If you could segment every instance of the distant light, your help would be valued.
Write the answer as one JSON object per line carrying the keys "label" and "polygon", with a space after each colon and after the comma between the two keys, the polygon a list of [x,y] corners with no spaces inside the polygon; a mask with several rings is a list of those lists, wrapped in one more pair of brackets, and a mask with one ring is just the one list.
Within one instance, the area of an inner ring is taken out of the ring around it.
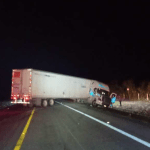
{"label": "distant light", "polygon": [[129,88],[127,88],[127,91],[129,91]]}
{"label": "distant light", "polygon": [[106,122],[109,124],[111,122]]}
{"label": "distant light", "polygon": [[103,106],[106,107],[106,105]]}

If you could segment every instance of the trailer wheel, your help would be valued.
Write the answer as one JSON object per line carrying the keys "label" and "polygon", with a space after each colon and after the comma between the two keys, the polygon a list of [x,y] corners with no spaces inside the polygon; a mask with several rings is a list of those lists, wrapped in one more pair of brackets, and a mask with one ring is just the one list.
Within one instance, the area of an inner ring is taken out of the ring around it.
{"label": "trailer wheel", "polygon": [[43,107],[47,107],[48,103],[47,100],[42,100],[42,105]]}
{"label": "trailer wheel", "polygon": [[49,105],[52,106],[54,105],[54,100],[52,99],[49,100]]}
{"label": "trailer wheel", "polygon": [[97,107],[98,105],[97,106],[96,101],[95,99],[92,103],[93,108],[94,107]]}

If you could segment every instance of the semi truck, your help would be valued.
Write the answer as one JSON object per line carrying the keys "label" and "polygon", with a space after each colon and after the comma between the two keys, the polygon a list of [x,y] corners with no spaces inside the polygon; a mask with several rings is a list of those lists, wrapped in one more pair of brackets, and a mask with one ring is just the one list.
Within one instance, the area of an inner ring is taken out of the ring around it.
{"label": "semi truck", "polygon": [[37,106],[41,106],[45,107],[49,105],[53,107],[55,99],[71,99],[78,102],[81,99],[88,103],[93,105],[93,107],[97,107],[99,105],[108,107],[110,105],[111,101],[111,100],[108,94],[109,92],[109,86],[101,82],[94,80],[65,75],[51,72],[32,69],[13,69],[12,72],[12,76],[11,97],[11,103],[27,105],[31,107],[34,105]]}

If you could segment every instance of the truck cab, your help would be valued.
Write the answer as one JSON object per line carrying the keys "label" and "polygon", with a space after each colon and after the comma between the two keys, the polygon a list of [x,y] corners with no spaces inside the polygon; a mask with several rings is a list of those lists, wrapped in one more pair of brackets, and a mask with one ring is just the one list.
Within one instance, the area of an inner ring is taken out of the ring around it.
{"label": "truck cab", "polygon": [[95,96],[93,101],[92,102],[93,107],[98,107],[96,106],[100,105],[104,107],[108,107],[109,106],[111,102],[111,98],[109,96],[109,92],[105,90],[98,88],[94,88],[94,92]]}
{"label": "truck cab", "polygon": [[109,95],[110,89],[109,91],[109,87],[108,85],[98,81],[94,80],[91,82],[89,93],[90,97],[89,96],[88,100],[92,105],[93,107],[97,107],[99,105],[103,107],[108,107],[111,103],[111,99]]}

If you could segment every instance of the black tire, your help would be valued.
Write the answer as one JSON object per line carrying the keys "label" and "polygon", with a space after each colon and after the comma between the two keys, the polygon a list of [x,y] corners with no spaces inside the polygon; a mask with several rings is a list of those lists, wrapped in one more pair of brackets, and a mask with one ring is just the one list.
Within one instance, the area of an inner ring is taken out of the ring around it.
{"label": "black tire", "polygon": [[98,105],[96,104],[96,100],[95,99],[92,103],[92,105],[95,109]]}
{"label": "black tire", "polygon": [[48,106],[48,102],[45,98],[43,101],[42,99],[42,105],[43,107],[47,107]]}
{"label": "black tire", "polygon": [[54,101],[55,100],[51,99],[48,101],[49,105],[49,106],[53,106],[54,105]]}

